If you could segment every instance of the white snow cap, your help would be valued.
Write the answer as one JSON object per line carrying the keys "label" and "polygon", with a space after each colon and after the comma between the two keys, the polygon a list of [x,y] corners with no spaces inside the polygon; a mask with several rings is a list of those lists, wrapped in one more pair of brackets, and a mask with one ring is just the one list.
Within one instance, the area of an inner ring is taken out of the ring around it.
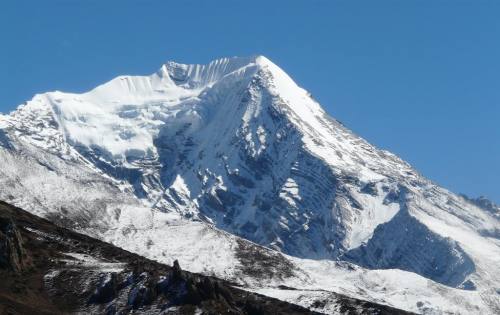
{"label": "white snow cap", "polygon": [[37,95],[24,106],[20,107],[14,116],[22,117],[42,111],[54,117],[69,142],[91,148],[96,147],[108,153],[110,158],[122,160],[128,157],[152,157],[156,155],[156,150],[153,144],[153,140],[161,126],[167,121],[175,118],[180,112],[195,111],[201,93],[226,77],[226,85],[252,77],[260,69],[267,68],[280,74],[284,72],[262,55],[252,57],[235,57],[218,59],[204,65],[196,64],[182,64],[171,61],[167,62],[156,72],[148,76],[120,76],[99,86],[92,90],[82,94],[63,93],[58,91]]}
{"label": "white snow cap", "polygon": [[158,73],[161,77],[169,77],[176,82],[183,84],[187,84],[196,87],[209,85],[217,81],[226,75],[239,69],[249,66],[257,64],[257,60],[264,57],[258,56],[256,57],[234,57],[217,59],[207,64],[183,64],[173,61],[169,61],[161,67]]}

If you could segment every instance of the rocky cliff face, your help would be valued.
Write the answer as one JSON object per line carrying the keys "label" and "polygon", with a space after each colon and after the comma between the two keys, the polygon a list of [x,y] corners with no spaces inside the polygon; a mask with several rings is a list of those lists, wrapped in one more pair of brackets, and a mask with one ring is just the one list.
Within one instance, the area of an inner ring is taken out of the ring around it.
{"label": "rocky cliff face", "polygon": [[[417,273],[441,283],[456,287],[461,285],[467,289],[476,289],[471,282],[465,282],[466,277],[475,271],[475,266],[472,260],[456,242],[448,238],[444,238],[433,232],[405,211],[400,211],[393,220],[378,226],[372,238],[365,244],[348,252],[344,257],[368,268],[379,269],[388,269],[397,268]],[[436,256],[436,252],[441,253]]]}
{"label": "rocky cliff face", "polygon": [[31,262],[31,257],[28,256],[24,248],[24,242],[16,225],[12,219],[4,217],[0,217],[0,268],[13,271],[14,272],[21,272],[30,266]]}

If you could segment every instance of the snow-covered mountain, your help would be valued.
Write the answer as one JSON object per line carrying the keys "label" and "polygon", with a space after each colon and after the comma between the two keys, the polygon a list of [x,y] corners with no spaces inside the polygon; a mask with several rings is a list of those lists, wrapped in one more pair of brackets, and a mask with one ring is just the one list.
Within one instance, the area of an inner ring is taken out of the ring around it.
{"label": "snow-covered mountain", "polygon": [[[245,284],[249,289],[326,311],[335,309],[332,303],[311,303],[325,298],[326,291],[339,292],[421,313],[438,312],[495,313],[500,307],[500,251],[500,224],[498,215],[470,200],[447,191],[419,175],[412,167],[391,153],[376,148],[327,115],[317,102],[282,70],[263,56],[247,58],[224,58],[205,65],[186,65],[169,62],[151,76],[122,76],[83,94],[52,92],[38,95],[9,115],[0,116],[0,198],[61,224],[163,262],[176,258],[191,271],[210,273]],[[280,285],[307,289],[307,291],[275,289]]]}

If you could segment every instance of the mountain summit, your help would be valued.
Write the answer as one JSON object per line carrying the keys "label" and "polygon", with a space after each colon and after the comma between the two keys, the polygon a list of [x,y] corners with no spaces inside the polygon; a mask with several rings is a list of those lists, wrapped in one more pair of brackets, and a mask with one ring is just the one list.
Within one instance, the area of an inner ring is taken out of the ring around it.
{"label": "mountain summit", "polygon": [[[331,285],[318,279],[344,266],[360,270],[398,269],[404,279],[416,275],[431,282],[412,281],[410,291],[436,295],[436,287],[449,293],[450,299],[461,297],[461,305],[428,297],[410,304],[401,296],[382,293],[359,278],[359,285],[365,292],[356,295],[369,299],[382,295],[386,303],[412,311],[471,309],[492,310],[500,281],[499,274],[490,272],[490,266],[500,265],[499,222],[497,217],[468,200],[444,189],[424,178],[408,164],[389,152],[377,149],[329,116],[314,99],[282,70],[262,55],[249,58],[223,58],[204,65],[190,65],[168,62],[151,76],[121,76],[84,94],[54,92],[38,95],[9,115],[0,117],[0,197],[57,223],[94,236],[157,260],[166,261],[175,253],[183,265],[194,271],[212,273],[243,282],[250,287],[263,280],[242,266],[247,248],[276,257],[276,262],[296,267],[292,273],[273,271],[269,275],[275,282],[303,286],[305,282],[333,291]],[[376,272],[388,290],[398,287],[389,274]],[[174,237],[177,245],[168,242]]]}

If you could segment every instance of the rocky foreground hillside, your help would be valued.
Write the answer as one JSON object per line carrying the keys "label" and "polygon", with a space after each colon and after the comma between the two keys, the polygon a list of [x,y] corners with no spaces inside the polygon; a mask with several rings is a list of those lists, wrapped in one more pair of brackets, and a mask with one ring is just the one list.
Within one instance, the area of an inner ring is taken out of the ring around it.
{"label": "rocky foreground hillside", "polygon": [[[317,314],[298,306],[236,288],[227,282],[214,278],[183,271],[176,261],[172,267],[149,260],[106,243],[56,226],[48,221],[35,216],[0,201],[0,289],[0,314],[62,314],[71,313],[94,314],[127,314],[131,313],[152,314]],[[339,296],[339,309],[346,314],[409,314],[386,306],[345,297]]]}

